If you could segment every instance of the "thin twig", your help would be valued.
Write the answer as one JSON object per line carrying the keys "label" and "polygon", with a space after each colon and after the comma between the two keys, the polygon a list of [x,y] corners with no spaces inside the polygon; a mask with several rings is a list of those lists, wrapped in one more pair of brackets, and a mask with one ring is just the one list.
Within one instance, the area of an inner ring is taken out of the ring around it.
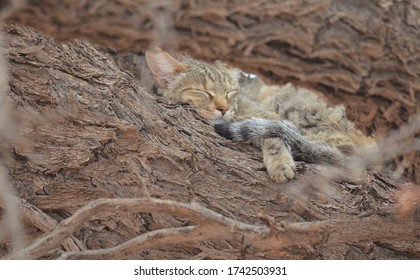
{"label": "thin twig", "polygon": [[302,177],[296,181],[291,181],[283,185],[278,191],[283,191],[287,189],[288,194],[303,195],[310,185],[320,191],[324,189],[333,181],[337,182],[342,181],[357,181],[363,177],[359,176],[369,168],[382,165],[386,162],[409,152],[415,152],[420,151],[420,139],[414,136],[420,133],[420,113],[411,119],[408,123],[402,126],[397,130],[391,132],[388,137],[380,140],[377,146],[372,146],[364,148],[358,151],[357,155],[350,157],[347,162],[340,167],[330,166],[317,166],[315,169],[315,174],[311,173]]}
{"label": "thin twig", "polygon": [[[12,196],[8,198],[16,205],[17,213],[13,213],[17,215],[27,223],[39,229],[44,232],[48,232],[52,230],[58,224],[56,220],[52,218],[40,209],[33,205],[29,203],[25,200],[17,197]],[[63,241],[61,244],[66,251],[78,251],[86,249],[83,243],[75,237],[71,236],[71,237]],[[4,200],[0,200],[0,208],[7,209],[7,206]]]}
{"label": "thin twig", "polygon": [[140,212],[155,212],[171,214],[191,219],[200,222],[211,222],[232,227],[241,231],[247,232],[251,235],[258,235],[264,232],[265,228],[242,223],[223,216],[202,206],[148,198],[141,198],[139,199],[117,199],[97,200],[89,203],[77,211],[70,217],[64,220],[52,231],[44,236],[17,254],[12,254],[5,257],[6,259],[11,258],[13,259],[22,254],[32,259],[37,259],[47,252],[57,247],[60,242],[72,234],[82,226],[84,222],[88,220],[93,216],[109,212],[135,213]]}
{"label": "thin twig", "polygon": [[14,197],[15,197],[14,192],[7,177],[7,173],[4,167],[0,164],[0,201],[4,206],[5,212],[4,223],[6,226],[6,230],[2,229],[3,233],[0,234],[0,235],[4,236],[9,234],[12,238],[13,250],[18,258],[23,258],[25,257],[16,251],[24,247],[24,231],[22,223],[20,218],[17,212],[17,206]]}
{"label": "thin twig", "polygon": [[93,217],[110,212],[115,213],[156,212],[174,215],[197,221],[198,225],[180,228],[163,229],[147,233],[112,248],[64,254],[61,258],[91,258],[95,259],[106,258],[126,258],[144,249],[166,245],[209,240],[242,240],[246,243],[265,250],[276,249],[299,244],[334,243],[380,240],[409,240],[418,238],[420,234],[420,224],[412,221],[402,220],[383,219],[372,217],[360,219],[344,220],[333,220],[303,223],[284,223],[277,225],[271,223],[259,226],[243,223],[223,216],[202,206],[148,198],[138,199],[114,199],[98,200],[90,203],[80,209],[70,217],[59,224],[55,229],[21,251],[7,255],[6,259],[16,259],[23,255],[29,258],[40,258],[55,248],[61,242],[81,227],[83,223]]}

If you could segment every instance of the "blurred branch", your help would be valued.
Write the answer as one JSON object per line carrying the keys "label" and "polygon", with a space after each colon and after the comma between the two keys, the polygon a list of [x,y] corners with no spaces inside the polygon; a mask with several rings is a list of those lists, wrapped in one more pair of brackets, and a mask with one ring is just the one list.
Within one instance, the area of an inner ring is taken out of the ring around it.
{"label": "blurred branch", "polygon": [[[7,97],[7,93],[9,89],[8,82],[9,73],[8,72],[7,63],[3,55],[3,35],[1,30],[0,32],[0,47],[1,51],[0,58],[0,205],[5,210],[5,214],[2,220],[0,220],[0,241],[8,236],[12,238],[12,250],[16,250],[22,248],[25,235],[21,221],[17,212],[17,207],[15,199],[14,190],[10,183],[7,170],[3,163],[9,152],[7,149],[6,139],[9,140],[14,133],[14,124],[10,118],[9,105]],[[0,0],[0,23],[2,24],[4,19],[21,4],[25,1],[23,0]]]}
{"label": "blurred branch", "polygon": [[[2,226],[0,229],[0,239],[8,236],[12,237],[12,250],[15,251],[24,247],[24,231],[17,209],[14,192],[8,179],[6,170],[0,162],[0,204],[5,211],[4,219],[1,222]],[[17,252],[15,253],[18,258],[25,258]]]}
{"label": "blurred branch", "polygon": [[71,253],[65,253],[61,258],[74,259],[98,259],[109,258],[113,259],[126,258],[142,250],[172,244],[179,244],[209,240],[234,240],[243,242],[265,250],[276,249],[294,245],[311,244],[319,244],[366,241],[387,240],[416,240],[420,235],[420,223],[403,219],[397,220],[372,217],[348,220],[342,220],[338,219],[303,223],[282,223],[277,225],[268,217],[260,217],[266,225],[253,225],[230,219],[202,206],[148,198],[139,199],[110,199],[94,201],[81,208],[69,218],[61,222],[55,229],[22,250],[8,255],[4,259],[16,259],[24,255],[28,258],[35,259],[42,257],[80,228],[84,222],[95,216],[110,213],[120,213],[155,212],[173,215],[195,221],[198,225],[178,228],[161,229],[144,234],[112,248]]}
{"label": "blurred branch", "polygon": [[[52,218],[41,210],[35,206],[29,203],[25,200],[14,196],[11,196],[7,199],[16,206],[17,213],[12,213],[17,217],[21,218],[27,223],[39,229],[44,232],[49,232],[57,225],[57,221]],[[79,240],[72,236],[69,238],[65,239],[61,244],[66,251],[79,251],[87,248]],[[0,200],[0,208],[7,209],[7,205],[4,200]]]}

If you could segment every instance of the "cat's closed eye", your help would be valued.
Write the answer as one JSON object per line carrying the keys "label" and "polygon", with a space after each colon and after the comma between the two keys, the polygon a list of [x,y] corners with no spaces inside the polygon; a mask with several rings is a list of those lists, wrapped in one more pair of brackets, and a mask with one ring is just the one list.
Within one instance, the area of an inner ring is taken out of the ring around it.
{"label": "cat's closed eye", "polygon": [[226,94],[226,98],[228,99],[232,99],[239,91],[239,89],[232,89],[234,90],[227,91]]}
{"label": "cat's closed eye", "polygon": [[211,92],[198,89],[193,89],[195,88],[189,90],[191,91],[191,92],[200,94],[204,96],[209,98],[211,101],[215,96],[215,94],[211,93]]}

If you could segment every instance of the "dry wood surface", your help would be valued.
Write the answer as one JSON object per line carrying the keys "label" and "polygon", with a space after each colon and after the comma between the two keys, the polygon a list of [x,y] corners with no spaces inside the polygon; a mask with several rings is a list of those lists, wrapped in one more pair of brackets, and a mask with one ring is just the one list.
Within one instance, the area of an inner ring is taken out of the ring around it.
{"label": "dry wood surface", "polygon": [[[9,63],[10,107],[0,118],[11,118],[12,128],[0,126],[0,158],[8,172],[1,172],[0,208],[14,211],[0,211],[0,256],[7,258],[106,258],[163,259],[412,259],[420,257],[419,195],[418,185],[420,160],[417,152],[419,131],[420,73],[420,5],[413,1],[335,1],[331,0],[289,1],[62,1],[28,1],[10,16],[4,29],[5,53]],[[299,162],[297,178],[288,184],[278,185],[270,181],[264,168],[260,151],[253,146],[227,141],[214,134],[211,123],[201,118],[188,106],[171,102],[156,95],[142,52],[151,45],[159,45],[169,50],[186,52],[195,57],[210,60],[221,59],[250,72],[258,73],[271,82],[293,81],[321,91],[332,102],[345,103],[349,115],[364,132],[383,138],[384,155],[394,159],[405,179],[378,168],[380,159],[362,157],[345,171]],[[18,243],[13,237],[24,226],[25,232]],[[21,216],[22,224],[11,226],[10,219]],[[9,185],[14,187],[16,197],[5,187]]]}

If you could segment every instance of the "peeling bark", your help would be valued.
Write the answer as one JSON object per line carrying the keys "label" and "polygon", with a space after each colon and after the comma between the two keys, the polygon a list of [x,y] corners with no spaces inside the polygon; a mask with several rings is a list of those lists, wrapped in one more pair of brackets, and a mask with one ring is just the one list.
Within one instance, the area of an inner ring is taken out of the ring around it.
{"label": "peeling bark", "polygon": [[[45,0],[41,1],[28,1],[27,5],[9,18],[9,22],[17,22],[36,28],[61,40],[77,37],[84,37],[101,46],[129,51],[143,51],[151,45],[159,45],[169,50],[182,50],[195,57],[210,60],[220,59],[240,67],[247,71],[258,73],[268,81],[282,83],[289,81],[307,86],[322,92],[331,102],[345,104],[349,118],[356,122],[365,133],[381,137],[405,123],[414,115],[420,112],[420,40],[418,35],[420,28],[420,6],[418,1],[386,0],[353,1],[339,0],[317,0],[257,1],[249,0],[227,1],[145,1],[129,0],[124,2],[103,0],[74,2],[70,0],[60,1]],[[395,161],[410,179],[420,183],[420,153],[409,153]]]}
{"label": "peeling bark", "polygon": [[[288,185],[276,185],[270,181],[263,167],[260,151],[249,145],[230,142],[217,136],[208,122],[202,119],[188,106],[172,103],[155,95],[129,72],[121,69],[119,65],[130,64],[130,59],[141,61],[144,57],[131,55],[119,60],[118,65],[109,56],[82,39],[61,43],[16,25],[5,26],[7,55],[10,65],[10,95],[20,135],[7,143],[12,156],[4,158],[12,183],[16,188],[22,204],[34,206],[31,215],[52,217],[47,226],[42,222],[27,222],[29,240],[37,239],[41,231],[48,231],[50,226],[70,216],[87,203],[100,198],[156,198],[185,203],[199,204],[224,216],[257,227],[275,223],[307,223],[334,219],[344,227],[348,219],[357,224],[359,216],[366,216],[404,219],[411,223],[417,220],[416,200],[404,208],[404,218],[396,216],[395,204],[399,197],[413,197],[399,194],[396,190],[404,194],[409,188],[381,173],[367,171],[329,183],[323,176],[309,177],[321,172],[319,166],[298,163],[298,178]],[[157,248],[147,248],[123,257],[143,259],[241,258],[250,259],[307,258],[419,258],[418,241],[415,231],[398,239],[380,236],[358,244],[347,244],[338,239],[332,244],[322,244],[314,239],[304,246],[297,246],[303,241],[288,240],[290,246],[273,250],[263,250],[239,239],[215,240],[209,238],[204,242],[190,242],[186,244],[163,244]],[[172,229],[194,226],[196,222],[181,214],[171,215],[159,212],[117,212],[104,215],[98,213],[84,222],[82,228],[67,235],[77,244],[83,240],[77,247],[60,247],[67,252],[112,248],[155,230]],[[44,257],[58,257],[57,252],[43,252]],[[9,248],[5,242],[0,253],[5,256]]]}

